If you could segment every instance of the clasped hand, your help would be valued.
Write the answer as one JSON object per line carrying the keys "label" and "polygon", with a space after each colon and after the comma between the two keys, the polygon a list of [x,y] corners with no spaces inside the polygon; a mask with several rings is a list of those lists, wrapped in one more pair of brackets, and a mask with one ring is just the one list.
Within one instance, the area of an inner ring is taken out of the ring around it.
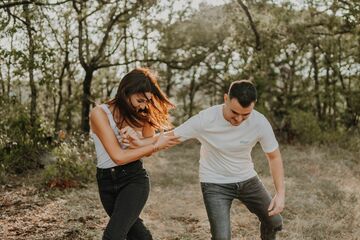
{"label": "clasped hand", "polygon": [[128,126],[126,126],[120,130],[121,140],[121,144],[129,148],[136,148],[144,145],[143,144],[143,143],[140,135],[132,128]]}
{"label": "clasped hand", "polygon": [[180,143],[179,137],[175,136],[172,134],[166,134],[162,131],[161,130],[160,134],[151,138],[143,139],[135,130],[128,126],[120,130],[120,133],[122,137],[122,141],[121,143],[129,148],[136,148],[147,145],[152,144],[154,144],[155,148],[155,149],[159,150],[163,149],[167,149],[179,143]]}

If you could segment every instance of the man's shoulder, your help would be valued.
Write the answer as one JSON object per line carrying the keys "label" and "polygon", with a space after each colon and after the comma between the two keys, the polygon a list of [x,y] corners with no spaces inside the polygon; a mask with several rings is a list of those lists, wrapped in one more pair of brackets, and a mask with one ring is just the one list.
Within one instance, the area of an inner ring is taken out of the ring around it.
{"label": "man's shoulder", "polygon": [[217,117],[220,111],[222,105],[216,105],[212,106],[200,111],[199,114],[200,118],[204,121],[204,120],[208,121],[215,120]]}
{"label": "man's shoulder", "polygon": [[264,123],[265,123],[269,122],[267,118],[266,119],[265,115],[254,109],[252,112],[252,122],[258,126],[260,127],[264,125]]}
{"label": "man's shoulder", "polygon": [[215,105],[211,106],[207,108],[200,111],[199,114],[209,115],[214,114],[216,114],[222,106],[223,105]]}
{"label": "man's shoulder", "polygon": [[254,119],[258,120],[262,120],[267,118],[265,117],[264,114],[261,113],[255,109],[253,109],[252,114]]}

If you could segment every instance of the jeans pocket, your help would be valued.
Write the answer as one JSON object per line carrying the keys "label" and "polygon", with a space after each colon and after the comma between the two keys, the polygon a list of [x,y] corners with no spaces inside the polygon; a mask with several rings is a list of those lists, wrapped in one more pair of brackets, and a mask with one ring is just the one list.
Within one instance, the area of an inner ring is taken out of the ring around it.
{"label": "jeans pocket", "polygon": [[131,169],[130,171],[127,171],[129,175],[137,176],[141,176],[148,177],[148,175],[146,169],[142,167],[138,167],[140,168]]}
{"label": "jeans pocket", "polygon": [[206,182],[202,182],[201,184],[201,188],[204,196],[205,195],[212,193],[219,193],[223,192],[223,186],[222,184],[210,183]]}
{"label": "jeans pocket", "polygon": [[206,191],[208,188],[209,183],[203,182],[201,182],[200,185],[203,195],[204,193],[205,195]]}
{"label": "jeans pocket", "polygon": [[244,185],[245,185],[246,188],[257,188],[262,186],[262,182],[258,176],[254,176],[256,177],[253,177],[246,181]]}

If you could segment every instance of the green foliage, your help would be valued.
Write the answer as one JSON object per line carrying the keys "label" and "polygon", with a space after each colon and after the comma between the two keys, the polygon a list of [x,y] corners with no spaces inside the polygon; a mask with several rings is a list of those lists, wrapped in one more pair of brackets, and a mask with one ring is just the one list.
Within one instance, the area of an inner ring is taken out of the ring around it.
{"label": "green foliage", "polygon": [[346,149],[352,152],[360,152],[360,137],[359,129],[355,129],[350,131],[329,128],[326,125],[322,126],[314,114],[297,109],[294,109],[289,112],[290,129],[288,130],[296,142],[308,144],[316,143],[319,144],[325,144],[331,146],[335,145],[343,149]]}
{"label": "green foliage", "polygon": [[85,183],[89,182],[95,178],[95,170],[96,168],[94,158],[95,160],[93,145],[91,141],[80,135],[71,136],[71,140],[61,143],[58,147],[54,148],[52,152],[56,157],[56,161],[53,163],[45,167],[43,174],[43,184],[50,188],[61,188],[78,187]]}
{"label": "green foliage", "polygon": [[[332,137],[327,137],[332,133],[325,133],[325,135],[324,139],[326,139],[328,143],[337,143],[340,147],[356,154],[360,157],[360,132],[359,129],[355,130],[354,131],[334,134],[333,132]],[[360,163],[360,159],[358,158],[357,157],[358,163]]]}
{"label": "green foliage", "polygon": [[[74,134],[70,137],[66,138],[65,134],[59,139],[55,138],[55,131],[50,123],[45,121],[38,117],[34,123],[30,122],[30,117],[27,108],[16,102],[2,101],[2,106],[0,109],[1,116],[0,121],[0,183],[5,182],[7,174],[19,174],[32,169],[42,168],[46,164],[45,160],[49,155],[52,159],[50,164],[45,166],[43,182],[50,187],[69,187],[78,186],[91,180],[94,176],[95,167],[93,153],[92,142],[88,141],[83,135],[78,134]],[[12,110],[16,108],[16,111]]]}
{"label": "green foliage", "polygon": [[4,174],[6,174],[5,165],[1,163],[0,166],[0,184],[4,184],[6,179],[6,175]]}
{"label": "green foliage", "polygon": [[289,114],[290,122],[290,131],[294,136],[294,138],[302,143],[306,143],[310,144],[312,143],[321,141],[322,137],[322,132],[317,119],[311,112],[307,112],[297,109],[292,109],[294,110],[290,110]]}
{"label": "green foliage", "polygon": [[46,121],[38,117],[35,122],[31,122],[29,114],[26,108],[19,103],[16,102],[2,101],[2,106],[0,109],[1,116],[0,121],[0,164],[2,165],[2,169],[7,173],[21,173],[31,169],[39,168],[42,165],[40,161],[41,155],[50,149],[53,137],[53,130]]}

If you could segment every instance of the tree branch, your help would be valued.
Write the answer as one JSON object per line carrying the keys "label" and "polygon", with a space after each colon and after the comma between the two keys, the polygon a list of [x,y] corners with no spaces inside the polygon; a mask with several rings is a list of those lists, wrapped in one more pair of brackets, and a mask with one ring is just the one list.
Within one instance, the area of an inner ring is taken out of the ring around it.
{"label": "tree branch", "polygon": [[244,11],[249,21],[250,25],[250,26],[255,36],[256,46],[255,44],[255,49],[259,51],[261,48],[260,36],[256,28],[255,24],[249,11],[247,6],[241,0],[237,0],[237,1],[241,7]]}
{"label": "tree branch", "polygon": [[132,13],[140,6],[137,2],[134,6],[120,13],[115,16],[116,9],[116,7],[112,13],[110,13],[109,19],[111,19],[107,25],[105,34],[102,40],[96,56],[92,59],[93,64],[103,57],[105,47],[111,31],[116,22],[123,16],[129,13]]}
{"label": "tree branch", "polygon": [[30,0],[23,0],[25,1],[20,1],[8,2],[0,5],[0,9],[14,7],[14,6],[25,5],[33,4],[39,6],[47,6],[56,5],[60,5],[67,2],[72,1],[70,0],[66,0],[54,3],[46,3]]}
{"label": "tree branch", "polygon": [[30,30],[34,32],[36,32],[36,30],[31,26],[29,26],[27,22],[19,17],[11,13],[10,9],[6,9],[6,10],[10,16],[11,16],[15,19],[19,20],[20,21],[27,27],[29,27]]}
{"label": "tree branch", "polygon": [[72,0],[72,3],[73,7],[77,13],[78,17],[77,16],[78,26],[78,49],[79,59],[80,63],[84,69],[88,69],[89,66],[88,65],[85,61],[83,51],[83,22],[80,17],[82,10],[82,2],[80,2],[80,9],[77,5],[76,0]]}

